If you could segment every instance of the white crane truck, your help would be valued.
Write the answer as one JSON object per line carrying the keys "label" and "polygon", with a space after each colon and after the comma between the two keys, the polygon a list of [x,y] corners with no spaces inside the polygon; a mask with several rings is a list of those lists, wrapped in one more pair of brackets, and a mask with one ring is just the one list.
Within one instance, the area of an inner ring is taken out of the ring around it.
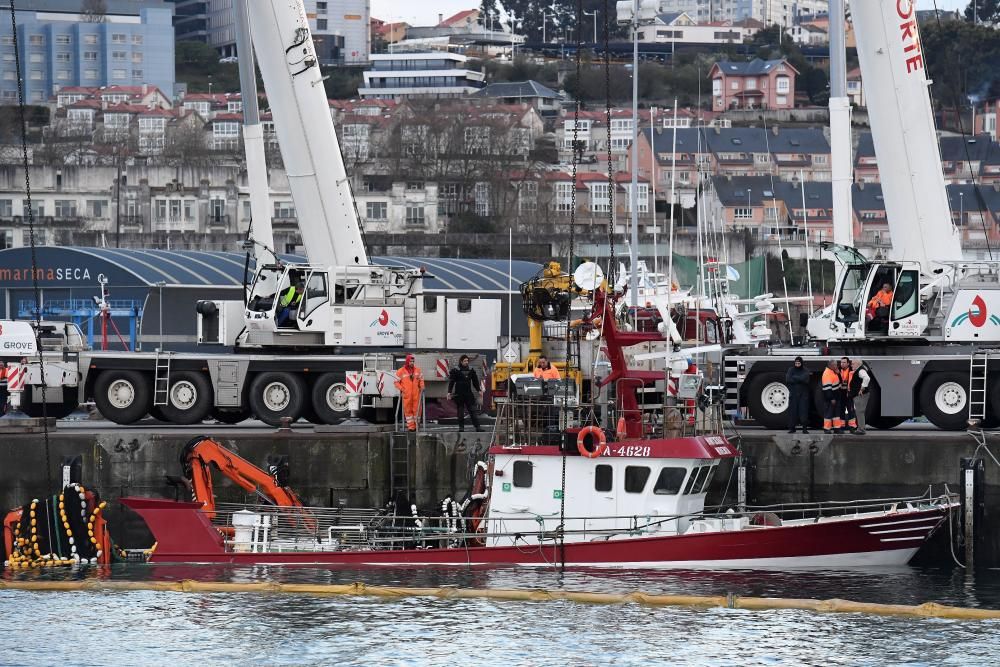
{"label": "white crane truck", "polygon": [[[237,0],[247,157],[254,232],[255,274],[244,302],[201,302],[198,308],[199,340],[231,346],[230,353],[143,353],[81,352],[70,362],[77,370],[48,385],[46,396],[50,416],[63,416],[80,402],[93,399],[99,412],[114,423],[131,424],[150,414],[169,423],[194,424],[209,416],[232,424],[253,415],[272,426],[302,417],[317,423],[333,423],[349,414],[349,398],[361,395],[366,406],[382,411],[375,417],[389,419],[396,395],[390,376],[401,352],[414,352],[432,380],[439,365],[454,363],[459,352],[488,354],[495,350],[501,315],[500,299],[454,298],[425,293],[423,271],[370,264],[359,219],[332,120],[304,6],[300,0],[277,3]],[[268,213],[267,178],[257,112],[252,52],[256,54],[298,218],[308,263],[282,263],[274,253]],[[298,306],[283,314],[281,295],[299,283],[304,289]],[[33,413],[42,396],[37,384],[29,384],[25,405]],[[428,390],[444,396],[444,381]]]}
{"label": "white crane truck", "polygon": [[[786,428],[789,393],[783,378],[793,356],[802,354],[815,382],[816,414],[822,414],[819,379],[826,362],[845,356],[863,359],[873,370],[874,387],[867,414],[869,423],[879,428],[890,428],[919,415],[943,430],[965,429],[971,419],[990,426],[1000,418],[1000,261],[963,261],[959,232],[951,221],[913,0],[872,0],[851,5],[857,46],[892,243],[891,260],[874,262],[850,246],[850,228],[834,232],[839,244],[824,244],[838,262],[838,280],[832,306],[810,317],[807,328],[817,347],[730,351],[724,358],[722,375],[727,409],[746,412],[758,423],[771,428]],[[867,304],[884,283],[893,287],[892,303],[874,317]],[[838,204],[849,226],[850,204],[838,199],[835,187],[835,228]],[[834,164],[835,185],[839,168]]]}

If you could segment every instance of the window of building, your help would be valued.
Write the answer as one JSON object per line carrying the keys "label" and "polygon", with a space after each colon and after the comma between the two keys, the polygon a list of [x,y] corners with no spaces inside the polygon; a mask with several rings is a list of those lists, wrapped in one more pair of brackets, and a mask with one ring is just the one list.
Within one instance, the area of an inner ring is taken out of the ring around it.
{"label": "window of building", "polygon": [[98,55],[96,51],[83,51],[83,58],[84,62],[97,62],[97,55]]}
{"label": "window of building", "polygon": [[157,220],[165,220],[167,217],[167,201],[164,199],[155,199],[155,215]]}
{"label": "window of building", "polygon": [[105,217],[108,211],[108,202],[104,200],[88,200],[86,204],[87,208],[87,215],[92,218],[101,219]]}
{"label": "window of building", "polygon": [[0,199],[0,217],[8,218],[13,216],[13,200],[9,199]]}
{"label": "window of building", "polygon": [[425,217],[424,208],[421,206],[406,206],[406,219],[405,221],[407,226],[423,226],[425,223]]}
{"label": "window of building", "polygon": [[29,36],[29,45],[34,46],[41,46],[45,44],[44,36],[40,34],[34,34]]}
{"label": "window of building", "polygon": [[40,70],[31,70],[30,75],[30,79],[33,80],[41,80],[42,78],[42,71]]}
{"label": "window of building", "polygon": [[40,53],[32,53],[29,57],[29,63],[44,63],[44,55]]}
{"label": "window of building", "polygon": [[126,70],[122,69],[112,69],[112,79],[126,79]]}
{"label": "window of building", "polygon": [[747,77],[745,80],[745,84],[744,86],[746,90],[754,90],[757,86],[757,82],[755,77]]}
{"label": "window of building", "polygon": [[71,61],[71,54],[69,53],[60,52],[55,54],[55,61],[58,63],[67,63]]}
{"label": "window of building", "polygon": [[13,45],[13,35],[4,35],[0,37],[0,45]]}
{"label": "window of building", "polygon": [[97,79],[97,69],[84,69],[84,79]]}
{"label": "window of building", "polygon": [[286,201],[282,201],[280,202],[274,202],[274,217],[280,219],[292,219],[296,218],[296,211],[292,202]]}
{"label": "window of building", "polygon": [[[5,70],[3,73],[3,79],[5,80],[12,81],[16,80],[16,74],[14,70]],[[5,92],[9,92],[13,94],[12,96],[16,96],[16,91],[3,91]]]}
{"label": "window of building", "polygon": [[597,213],[605,213],[611,211],[611,205],[609,193],[610,192],[609,183],[599,183],[590,184],[591,211]]}
{"label": "window of building", "polygon": [[366,202],[366,216],[368,220],[387,220],[387,202],[381,201],[383,202]]}
{"label": "window of building", "polygon": [[327,14],[327,2],[316,2],[317,10],[317,14]]}
{"label": "window of building", "polygon": [[687,472],[686,468],[669,467],[662,468],[654,486],[654,494],[659,495],[677,495],[681,489]]}
{"label": "window of building", "polygon": [[776,97],[776,104],[781,105],[787,104],[787,97],[782,95],[780,95]]}
{"label": "window of building", "polygon": [[125,61],[127,57],[127,52],[118,50],[120,51],[112,51],[112,60],[117,61]]}
{"label": "window of building", "polygon": [[408,181],[405,188],[409,191],[424,191],[424,181]]}
{"label": "window of building", "polygon": [[739,90],[739,80],[737,79],[732,79],[731,82],[731,90]]}
{"label": "window of building", "polygon": [[752,208],[738,207],[734,209],[734,219],[748,219],[752,218]]}
{"label": "window of building", "polygon": [[568,212],[572,210],[573,183],[555,183],[555,203],[557,212]]}
{"label": "window of building", "polygon": [[210,215],[213,222],[222,222],[225,214],[225,207],[226,203],[224,199],[218,198],[211,198],[210,205]]}
{"label": "window of building", "polygon": [[112,33],[111,38],[111,43],[116,44],[123,44],[127,43],[127,35],[124,33]]}
{"label": "window of building", "polygon": [[181,200],[171,199],[169,202],[169,216],[171,220],[180,220],[181,216]]}
{"label": "window of building", "polygon": [[483,182],[477,182],[474,187],[475,211],[477,216],[485,217],[490,215],[490,188],[489,183]]}
{"label": "window of building", "polygon": [[317,19],[317,31],[324,31],[328,30],[328,19]]}
{"label": "window of building", "polygon": [[650,468],[645,466],[626,466],[625,471],[625,491],[628,493],[642,493],[644,489],[651,472]]}
{"label": "window of building", "polygon": [[13,230],[0,230],[0,249],[5,249],[13,247]]}
{"label": "window of building", "polygon": [[194,217],[195,201],[190,199],[186,199],[183,203],[184,215],[184,219],[187,221],[193,221]]}
{"label": "window of building", "polygon": [[144,71],[141,69],[132,69],[132,78],[138,80],[142,80],[144,77]]}
{"label": "window of building", "polygon": [[60,218],[76,217],[77,208],[75,200],[55,200],[55,217]]}
{"label": "window of building", "polygon": [[776,92],[780,94],[785,93],[787,94],[790,90],[790,81],[789,77],[784,76],[776,78]]}
{"label": "window of building", "polygon": [[513,486],[520,488],[531,488],[533,479],[533,466],[531,462],[527,461],[515,461],[513,464]]}
{"label": "window of building", "polygon": [[132,44],[135,45],[142,45],[143,43],[143,35],[139,34],[133,34],[132,37]]}
{"label": "window of building", "polygon": [[33,201],[29,211],[28,200],[22,200],[22,216],[26,219],[29,215],[29,213],[33,215],[36,220],[45,216],[45,203],[41,201]]}
{"label": "window of building", "polygon": [[83,36],[83,43],[87,45],[95,45],[99,42],[96,34],[87,34]]}
{"label": "window of building", "polygon": [[595,467],[595,491],[600,492],[611,492],[613,484],[613,469],[611,465],[605,464],[600,464]]}

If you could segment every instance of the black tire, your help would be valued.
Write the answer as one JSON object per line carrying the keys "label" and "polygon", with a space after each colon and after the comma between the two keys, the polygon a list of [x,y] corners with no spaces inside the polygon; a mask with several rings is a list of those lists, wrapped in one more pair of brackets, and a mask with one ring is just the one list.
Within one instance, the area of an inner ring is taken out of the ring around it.
{"label": "black tire", "polygon": [[150,408],[149,417],[165,424],[170,423],[166,417],[163,412],[163,406],[155,406]]}
{"label": "black tire", "polygon": [[264,372],[257,376],[250,385],[249,404],[254,415],[262,421],[272,426],[281,426],[281,420],[287,417],[293,424],[303,413],[307,398],[307,388],[303,379],[297,375],[285,372]]}
{"label": "black tire", "polygon": [[[77,400],[75,388],[71,388],[70,394],[68,396],[64,393],[63,401],[59,403],[48,403],[44,415],[50,418],[61,419],[66,418],[78,408],[79,404]],[[42,403],[27,403],[21,407],[23,413],[29,417],[38,418],[43,417]],[[25,392],[22,396],[27,396],[29,392]]]}
{"label": "black tire", "polygon": [[214,402],[214,396],[210,380],[204,373],[193,371],[179,371],[171,373],[166,405],[160,406],[162,417],[171,424],[186,425],[199,423],[208,416]]}
{"label": "black tire", "polygon": [[874,381],[871,385],[870,393],[865,416],[866,427],[870,426],[882,430],[886,430],[891,429],[905,422],[909,418],[904,416],[881,416],[880,411],[881,398],[880,395],[880,388]]}
{"label": "black tire", "polygon": [[747,387],[746,399],[750,414],[754,421],[768,429],[780,429],[787,428],[790,392],[784,382],[784,374],[779,372],[764,372],[754,376]]}
{"label": "black tire", "polygon": [[210,417],[220,423],[232,425],[238,424],[248,419],[252,416],[249,408],[225,408],[213,407],[210,411]]}
{"label": "black tire", "polygon": [[333,424],[342,419],[350,416],[347,400],[347,390],[343,373],[325,373],[318,378],[313,387],[311,398],[312,408],[320,422],[326,424]]}
{"label": "black tire", "polygon": [[928,375],[921,384],[919,395],[919,404],[922,412],[932,424],[943,430],[964,430],[967,426],[969,407],[968,375],[958,372],[936,372]]}
{"label": "black tire", "polygon": [[112,422],[124,425],[133,424],[146,416],[152,406],[151,379],[142,373],[134,370],[106,370],[100,372],[95,382],[94,397],[96,407],[101,415]]}

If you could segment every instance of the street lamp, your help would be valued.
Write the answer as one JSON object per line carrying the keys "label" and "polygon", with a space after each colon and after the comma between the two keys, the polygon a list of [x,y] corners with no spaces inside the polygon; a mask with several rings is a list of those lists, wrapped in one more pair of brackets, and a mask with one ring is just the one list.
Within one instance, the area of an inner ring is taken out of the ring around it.
{"label": "street lamp", "polygon": [[639,63],[638,53],[638,26],[652,24],[658,15],[664,11],[661,5],[661,0],[619,0],[616,5],[618,23],[631,25],[633,36],[632,107],[631,178],[629,197],[631,217],[631,229],[629,286],[630,300],[638,304],[638,256],[638,221],[637,204],[638,180],[637,176],[638,162],[638,70]]}
{"label": "street lamp", "polygon": [[960,202],[960,207],[959,226],[962,226],[964,223],[964,192],[959,192]]}

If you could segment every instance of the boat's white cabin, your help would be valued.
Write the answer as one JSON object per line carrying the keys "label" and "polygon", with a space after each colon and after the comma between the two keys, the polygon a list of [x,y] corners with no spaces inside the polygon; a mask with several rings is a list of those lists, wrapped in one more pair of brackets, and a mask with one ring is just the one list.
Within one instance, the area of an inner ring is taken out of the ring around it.
{"label": "boat's white cabin", "polygon": [[585,541],[683,533],[690,526],[691,515],[704,511],[706,495],[720,460],[737,455],[735,449],[720,436],[661,440],[640,440],[609,444],[606,454],[593,459],[573,454],[564,457],[556,447],[495,448],[489,502],[490,545],[508,545],[524,540],[518,534],[556,530],[560,523],[562,492],[562,465],[565,457],[565,541]]}

